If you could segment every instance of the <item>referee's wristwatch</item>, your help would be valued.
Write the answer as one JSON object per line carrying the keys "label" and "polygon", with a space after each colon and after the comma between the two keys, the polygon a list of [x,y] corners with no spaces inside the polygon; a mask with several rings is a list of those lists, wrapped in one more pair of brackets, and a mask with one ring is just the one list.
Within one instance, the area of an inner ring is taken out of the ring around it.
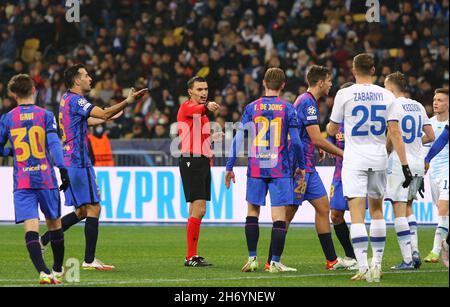
{"label": "referee's wristwatch", "polygon": [[208,106],[210,102],[211,101],[206,101],[204,105],[206,106],[204,107],[208,109]]}

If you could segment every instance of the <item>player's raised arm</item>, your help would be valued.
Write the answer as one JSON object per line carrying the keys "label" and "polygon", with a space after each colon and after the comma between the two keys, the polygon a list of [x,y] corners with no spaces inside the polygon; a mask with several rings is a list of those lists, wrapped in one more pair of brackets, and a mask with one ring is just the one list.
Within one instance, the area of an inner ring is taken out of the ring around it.
{"label": "player's raised arm", "polygon": [[446,125],[444,130],[433,145],[425,158],[425,167],[427,171],[429,168],[429,164],[434,157],[448,144],[449,140],[449,125]]}
{"label": "player's raised arm", "polygon": [[106,120],[90,117],[88,119],[88,125],[90,126],[94,126],[101,125],[107,122],[108,121],[112,121],[119,118],[119,117],[123,115],[123,110],[121,111],[108,120]]}
{"label": "player's raised arm", "polygon": [[106,109],[102,109],[98,107],[94,107],[91,111],[90,113],[90,117],[98,119],[105,121],[109,120],[119,113],[129,105],[133,103],[138,98],[144,94],[149,89],[142,89],[138,91],[136,91],[133,87],[129,92],[127,98],[123,101],[122,102],[111,107]]}

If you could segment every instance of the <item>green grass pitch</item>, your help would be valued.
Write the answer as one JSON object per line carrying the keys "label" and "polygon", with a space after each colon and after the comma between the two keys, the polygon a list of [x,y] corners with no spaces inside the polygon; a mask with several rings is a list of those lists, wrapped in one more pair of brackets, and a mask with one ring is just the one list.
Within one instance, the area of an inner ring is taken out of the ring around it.
{"label": "green grass pitch", "polygon": [[[390,272],[389,267],[399,262],[400,254],[393,227],[389,227],[386,247],[383,264],[384,277],[380,283],[351,282],[352,271],[326,271],[324,258],[314,227],[294,227],[289,231],[282,260],[286,265],[297,267],[298,272],[281,274],[270,274],[261,270],[267,254],[270,235],[270,228],[262,226],[258,250],[261,260],[259,272],[243,273],[239,271],[247,259],[245,238],[243,227],[224,227],[202,226],[199,244],[199,253],[215,265],[208,268],[187,268],[182,265],[185,252],[185,226],[117,226],[103,225],[100,229],[97,257],[106,263],[116,265],[117,269],[111,272],[91,271],[81,271],[79,283],[64,283],[63,286],[105,286],[206,287],[210,286],[219,287],[308,287],[312,286],[327,287],[353,286],[357,287],[404,286],[412,287],[419,286],[449,286],[449,271],[441,264],[424,264],[419,270],[408,272]],[[37,275],[29,259],[24,243],[23,229],[19,226],[0,225],[0,286],[37,286]],[[84,227],[76,226],[65,233],[66,245],[66,258],[76,258],[82,263],[84,252]],[[431,227],[422,227],[419,232],[419,244],[423,258],[431,247],[435,229]],[[333,238],[338,254],[342,255],[343,251],[336,237]],[[45,257],[48,266],[52,264],[51,250],[47,250]]]}

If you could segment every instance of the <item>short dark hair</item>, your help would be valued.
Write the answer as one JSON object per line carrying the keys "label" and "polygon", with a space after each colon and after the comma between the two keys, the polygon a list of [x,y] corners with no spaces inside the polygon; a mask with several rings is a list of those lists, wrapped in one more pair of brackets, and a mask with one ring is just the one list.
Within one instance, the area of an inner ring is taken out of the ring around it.
{"label": "short dark hair", "polygon": [[32,79],[29,75],[25,74],[18,74],[11,78],[11,79],[8,83],[8,91],[15,94],[19,98],[27,98],[31,96],[32,94],[32,88],[34,87],[34,83]]}
{"label": "short dark hair", "polygon": [[407,82],[406,78],[404,74],[400,72],[396,72],[391,74],[386,77],[386,81],[391,83],[395,85],[399,91],[400,90],[402,92],[406,92],[407,90]]}
{"label": "short dark hair", "polygon": [[191,78],[187,83],[188,89],[192,89],[193,88],[195,83],[198,82],[206,82],[208,81],[204,78],[199,76],[195,76]]}
{"label": "short dark hair", "polygon": [[354,65],[355,68],[358,73],[363,75],[370,76],[372,75],[372,69],[374,68],[375,64],[374,58],[371,54],[367,53],[363,53],[354,57],[353,61]]}
{"label": "short dark hair", "polygon": [[74,85],[75,84],[75,80],[79,75],[79,70],[83,68],[86,69],[86,67],[82,64],[76,64],[72,66],[65,70],[64,75],[64,79],[67,89],[71,89]]}
{"label": "short dark hair", "polygon": [[313,86],[317,84],[320,80],[325,81],[327,77],[331,74],[329,69],[323,66],[315,65],[314,65],[308,70],[306,78],[309,86]]}
{"label": "short dark hair", "polygon": [[285,83],[286,77],[284,72],[282,69],[273,67],[275,68],[269,68],[266,72],[264,78],[265,84],[266,82],[266,86],[269,90],[273,90],[277,91],[281,89],[283,84]]}
{"label": "short dark hair", "polygon": [[443,88],[439,88],[435,90],[435,94],[443,94],[449,96],[449,89]]}
{"label": "short dark hair", "polygon": [[353,82],[347,82],[343,84],[340,88],[340,89],[344,89],[354,85],[356,84]]}

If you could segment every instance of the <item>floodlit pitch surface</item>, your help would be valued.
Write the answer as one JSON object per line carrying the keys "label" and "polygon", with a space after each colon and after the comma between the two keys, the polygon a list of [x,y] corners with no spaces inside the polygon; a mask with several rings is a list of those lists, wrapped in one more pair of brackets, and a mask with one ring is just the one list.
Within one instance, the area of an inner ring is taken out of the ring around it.
{"label": "floodlit pitch surface", "polygon": [[[433,264],[423,264],[419,270],[403,272],[388,269],[402,260],[393,227],[388,227],[388,235],[383,264],[384,277],[380,283],[355,282],[350,281],[351,271],[326,271],[324,257],[314,227],[294,227],[289,230],[282,262],[289,266],[297,268],[298,272],[278,274],[273,274],[263,271],[270,239],[270,227],[261,227],[258,251],[260,258],[260,269],[253,273],[243,273],[239,271],[247,259],[246,243],[243,227],[225,227],[205,226],[201,229],[199,245],[199,254],[215,265],[207,268],[184,268],[185,242],[185,226],[117,226],[103,225],[100,229],[100,233],[97,250],[97,257],[106,263],[116,265],[116,271],[80,271],[80,283],[65,282],[62,286],[141,286],[164,287],[206,287],[210,286],[221,287],[298,287],[387,286],[415,287],[420,286],[449,286],[449,272],[441,263]],[[38,286],[38,276],[29,259],[24,242],[24,235],[22,226],[0,225],[0,286]],[[84,227],[76,226],[65,233],[66,251],[66,259],[75,258],[82,262],[84,253]],[[435,229],[431,227],[422,227],[419,231],[419,245],[422,257],[426,256],[431,247]],[[44,253],[47,264],[50,268],[52,264],[51,248]],[[337,253],[343,256],[343,251],[336,237],[333,235]]]}

